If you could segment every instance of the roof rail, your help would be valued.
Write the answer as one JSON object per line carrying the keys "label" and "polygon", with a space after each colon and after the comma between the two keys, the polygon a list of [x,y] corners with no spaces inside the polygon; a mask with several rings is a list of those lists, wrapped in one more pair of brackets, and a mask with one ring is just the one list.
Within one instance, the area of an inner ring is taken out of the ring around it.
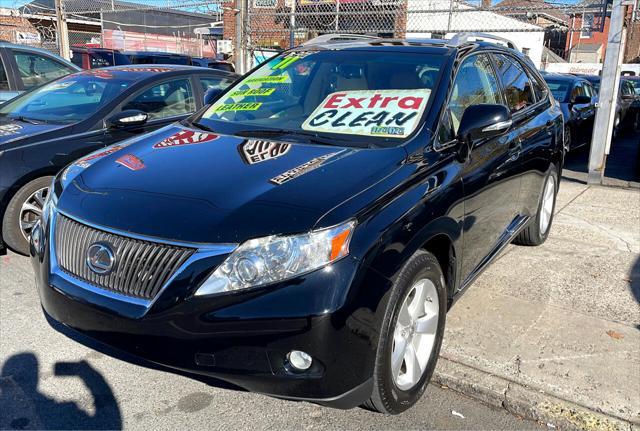
{"label": "roof rail", "polygon": [[518,51],[517,46],[513,42],[508,39],[490,34],[486,33],[476,32],[462,32],[458,33],[449,40],[449,43],[456,45],[460,45],[467,42],[479,41],[483,41],[488,42],[499,44]]}
{"label": "roof rail", "polygon": [[325,34],[320,36],[313,38],[301,44],[301,46],[315,45],[319,44],[328,43],[335,43],[355,41],[364,40],[376,40],[381,38],[375,36],[363,35],[355,34]]}

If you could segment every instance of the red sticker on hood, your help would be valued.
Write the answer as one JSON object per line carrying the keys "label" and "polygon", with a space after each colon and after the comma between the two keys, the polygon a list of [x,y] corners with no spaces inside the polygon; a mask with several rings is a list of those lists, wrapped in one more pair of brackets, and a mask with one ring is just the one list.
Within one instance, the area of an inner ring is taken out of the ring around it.
{"label": "red sticker on hood", "polygon": [[126,154],[116,160],[116,164],[117,163],[130,169],[135,171],[140,170],[146,167],[141,159],[132,154]]}
{"label": "red sticker on hood", "polygon": [[178,146],[198,144],[214,140],[218,138],[218,135],[188,130],[182,130],[159,142],[153,145],[153,149],[165,148]]}

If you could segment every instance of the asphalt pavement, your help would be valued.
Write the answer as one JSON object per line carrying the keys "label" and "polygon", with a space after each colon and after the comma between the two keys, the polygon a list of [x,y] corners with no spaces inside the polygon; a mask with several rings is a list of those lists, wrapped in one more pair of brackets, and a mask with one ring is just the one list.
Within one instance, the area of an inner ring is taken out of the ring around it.
{"label": "asphalt pavement", "polygon": [[40,307],[29,259],[13,254],[0,258],[0,429],[185,429],[381,429],[541,429],[547,426],[523,419],[504,410],[489,406],[451,390],[431,385],[422,400],[410,410],[399,416],[386,416],[361,409],[342,411],[302,402],[292,402],[224,387],[220,382],[205,382],[125,362],[88,348],[54,330],[46,321]]}

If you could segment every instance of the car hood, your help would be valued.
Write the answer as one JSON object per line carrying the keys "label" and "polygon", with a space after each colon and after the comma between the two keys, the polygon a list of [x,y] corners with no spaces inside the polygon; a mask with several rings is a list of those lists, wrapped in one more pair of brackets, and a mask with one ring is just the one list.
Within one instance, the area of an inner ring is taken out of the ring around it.
{"label": "car hood", "polygon": [[32,140],[35,136],[39,139],[46,139],[47,135],[57,130],[69,126],[58,124],[48,124],[44,123],[40,124],[33,124],[16,120],[5,117],[0,117],[0,149],[12,143],[20,142],[27,139]]}
{"label": "car hood", "polygon": [[58,208],[70,216],[98,225],[128,232],[179,241],[207,243],[238,243],[247,239],[275,234],[303,232],[311,229],[322,216],[341,203],[387,176],[400,167],[406,156],[404,148],[370,149],[257,140],[204,132],[173,125],[80,159],[64,171],[60,179],[63,189],[59,194]]}

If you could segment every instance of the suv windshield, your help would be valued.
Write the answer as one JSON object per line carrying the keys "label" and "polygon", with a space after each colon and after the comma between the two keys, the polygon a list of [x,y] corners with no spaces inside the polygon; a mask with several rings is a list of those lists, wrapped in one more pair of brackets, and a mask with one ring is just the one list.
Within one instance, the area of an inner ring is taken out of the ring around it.
{"label": "suv windshield", "polygon": [[70,75],[48,84],[0,106],[0,115],[27,120],[55,123],[72,123],[81,121],[89,117],[102,106],[111,101],[132,84],[132,80],[109,78],[98,73],[85,72],[77,75]]}
{"label": "suv windshield", "polygon": [[397,52],[378,52],[347,50],[309,50],[290,52],[267,61],[220,97],[198,120],[202,126],[225,133],[251,133],[255,136],[276,132],[284,137],[288,134],[337,137],[354,142],[375,139],[375,143],[388,142],[393,145],[403,141],[419,126],[432,91],[436,85],[443,60],[443,56]]}

